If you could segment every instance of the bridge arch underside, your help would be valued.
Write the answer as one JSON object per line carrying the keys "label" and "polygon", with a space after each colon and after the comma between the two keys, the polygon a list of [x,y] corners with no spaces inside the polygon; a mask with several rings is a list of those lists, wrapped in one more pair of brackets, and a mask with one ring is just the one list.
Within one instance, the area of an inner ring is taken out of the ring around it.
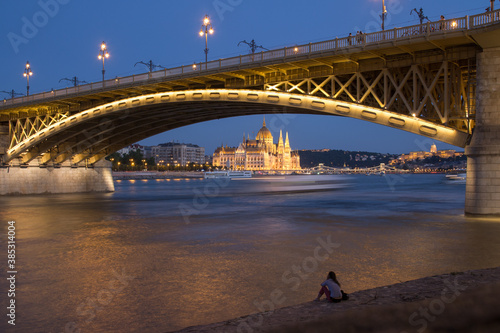
{"label": "bridge arch underside", "polygon": [[60,116],[58,120],[30,135],[19,135],[20,131],[13,128],[18,125],[11,122],[10,127],[11,144],[3,158],[3,163],[14,165],[18,163],[22,165],[37,160],[40,165],[59,164],[68,161],[75,164],[85,161],[88,165],[92,165],[117,150],[154,135],[173,129],[205,121],[246,115],[267,114],[304,114],[341,116],[364,120],[417,134],[464,148],[469,138],[469,134],[413,116],[400,114],[358,104],[326,98],[296,94],[266,91],[214,89],[161,93],[123,99],[82,111],[72,115]]}

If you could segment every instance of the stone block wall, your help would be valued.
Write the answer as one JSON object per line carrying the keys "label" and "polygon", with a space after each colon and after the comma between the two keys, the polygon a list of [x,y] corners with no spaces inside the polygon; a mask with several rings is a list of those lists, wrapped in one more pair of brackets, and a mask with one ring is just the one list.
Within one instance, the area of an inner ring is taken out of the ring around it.
{"label": "stone block wall", "polygon": [[6,151],[9,145],[9,125],[7,124],[0,123],[0,155],[5,154]]}
{"label": "stone block wall", "polygon": [[0,195],[19,194],[65,193],[90,192],[109,192],[114,191],[114,185],[112,176],[111,163],[107,161],[100,161],[90,169],[83,166],[75,168],[71,167],[69,163],[65,163],[56,168],[52,166],[43,168],[38,167],[38,163],[34,166],[22,167],[18,166],[4,167],[0,168]]}
{"label": "stone block wall", "polygon": [[465,152],[468,158],[466,192],[465,213],[477,215],[500,215],[500,48],[491,48],[483,51],[478,57],[476,102],[476,125],[470,145],[466,147]]}

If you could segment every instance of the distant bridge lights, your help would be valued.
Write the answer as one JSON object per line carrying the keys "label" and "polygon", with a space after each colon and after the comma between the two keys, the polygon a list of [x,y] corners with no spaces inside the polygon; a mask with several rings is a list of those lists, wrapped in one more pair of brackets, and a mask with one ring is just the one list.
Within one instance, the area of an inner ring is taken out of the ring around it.
{"label": "distant bridge lights", "polygon": [[201,37],[205,36],[205,41],[206,46],[204,52],[205,52],[206,60],[206,64],[208,61],[208,51],[209,53],[208,44],[208,34],[213,34],[214,32],[213,28],[208,15],[205,15],[199,34]]}
{"label": "distant bridge lights", "polygon": [[29,79],[33,74],[33,73],[30,66],[29,61],[27,61],[23,75],[23,76],[27,78],[27,96],[29,96]]}
{"label": "distant bridge lights", "polygon": [[108,57],[110,56],[107,50],[107,47],[104,41],[103,41],[100,48],[98,58],[100,60],[102,60],[102,79],[104,82],[105,78],[105,70],[104,63],[106,58],[110,58]]}

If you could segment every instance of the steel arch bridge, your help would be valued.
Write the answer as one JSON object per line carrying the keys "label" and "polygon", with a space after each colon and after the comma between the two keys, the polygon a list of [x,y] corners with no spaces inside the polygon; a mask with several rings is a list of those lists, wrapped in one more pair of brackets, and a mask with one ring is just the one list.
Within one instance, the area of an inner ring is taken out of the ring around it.
{"label": "steel arch bridge", "polygon": [[276,91],[266,91],[231,89],[205,89],[151,94],[123,99],[84,110],[73,115],[68,113],[16,120],[11,138],[10,147],[4,157],[4,162],[8,163],[19,157],[21,164],[26,164],[38,157],[41,164],[52,163],[61,163],[70,158],[73,164],[86,160],[90,165],[117,150],[153,135],[172,129],[203,121],[244,115],[278,113],[295,113],[342,116],[365,120],[433,138],[459,146],[464,146],[469,134],[441,125],[415,117],[355,103],[301,94]]}
{"label": "steel arch bridge", "polygon": [[297,113],[348,117],[368,121],[421,135],[462,147],[468,143],[475,125],[476,85],[476,55],[485,47],[499,46],[500,34],[499,11],[491,13],[431,23],[264,52],[111,80],[4,101],[0,106],[0,152],[2,165],[24,165],[35,162],[39,165],[56,165],[64,162],[93,164],[119,149],[153,135],[176,128],[203,121],[243,115],[278,113]]}

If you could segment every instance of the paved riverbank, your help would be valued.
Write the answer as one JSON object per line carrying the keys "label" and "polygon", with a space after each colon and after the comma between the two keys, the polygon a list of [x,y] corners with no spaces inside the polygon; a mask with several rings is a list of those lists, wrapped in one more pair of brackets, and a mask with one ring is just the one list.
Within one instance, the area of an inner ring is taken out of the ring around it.
{"label": "paved riverbank", "polygon": [[114,180],[131,180],[154,179],[164,179],[187,178],[203,178],[204,176],[203,172],[190,172],[186,171],[182,172],[172,171],[159,172],[153,171],[133,171],[131,172],[113,172],[112,175]]}
{"label": "paved riverbank", "polygon": [[[220,332],[273,332],[277,333],[292,332],[411,332],[500,332],[500,310],[498,297],[500,293],[500,267],[494,268],[439,275],[382,287],[351,293],[349,301],[334,304],[325,302],[311,302],[242,317],[218,323],[186,328],[176,332],[180,333],[203,332],[211,333]],[[312,299],[316,296],[311,294]]]}

